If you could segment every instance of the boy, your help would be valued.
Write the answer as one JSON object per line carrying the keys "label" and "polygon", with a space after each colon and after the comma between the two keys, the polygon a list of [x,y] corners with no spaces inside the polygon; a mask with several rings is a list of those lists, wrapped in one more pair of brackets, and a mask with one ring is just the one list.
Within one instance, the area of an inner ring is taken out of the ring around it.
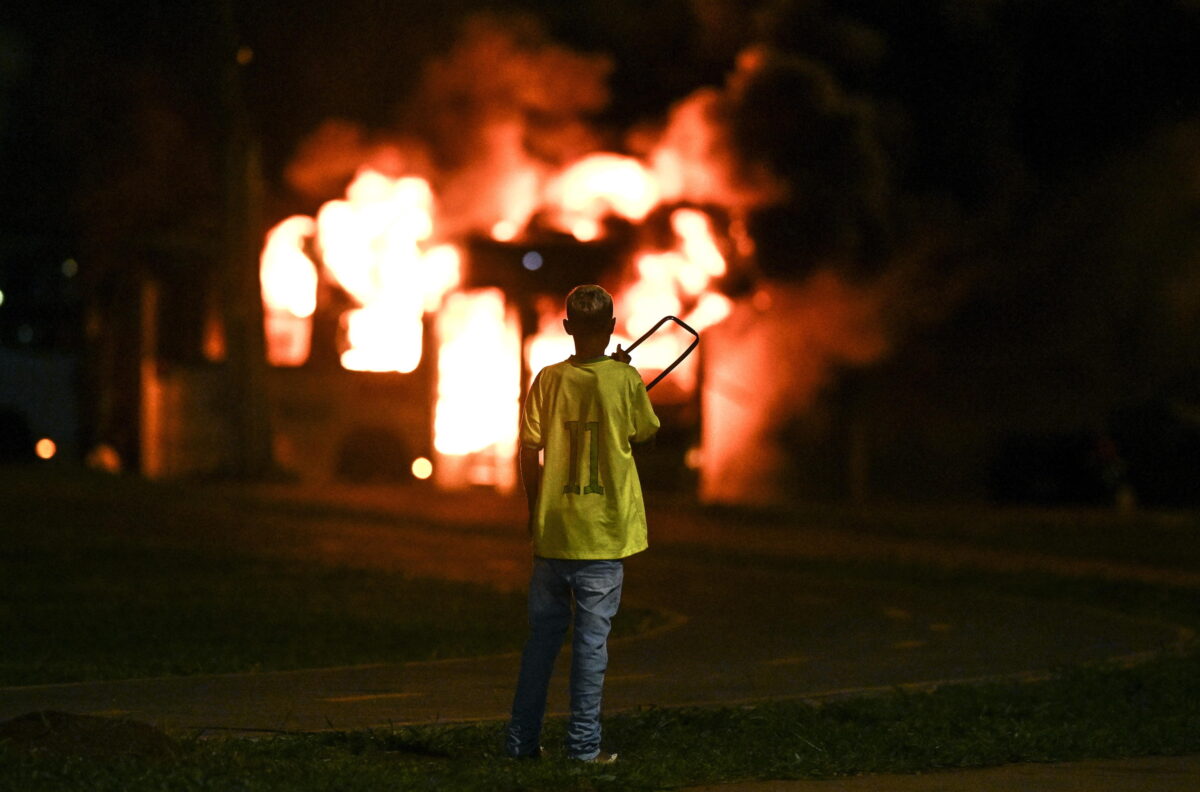
{"label": "boy", "polygon": [[[630,445],[649,440],[660,427],[643,383],[619,344],[613,357],[604,356],[615,324],[611,295],[597,285],[582,285],[572,290],[566,300],[565,331],[573,337],[576,353],[568,360],[546,367],[535,378],[522,411],[520,467],[529,506],[529,528],[535,556],[529,591],[530,634],[525,647],[506,740],[507,754],[519,758],[537,758],[550,674],[575,608],[570,682],[570,716],[566,738],[567,756],[589,762],[612,762],[617,755],[601,752],[599,718],[611,620],[618,608],[623,580],[623,558],[647,548],[647,528],[640,484]],[[539,450],[544,453],[544,468],[539,465]]]}

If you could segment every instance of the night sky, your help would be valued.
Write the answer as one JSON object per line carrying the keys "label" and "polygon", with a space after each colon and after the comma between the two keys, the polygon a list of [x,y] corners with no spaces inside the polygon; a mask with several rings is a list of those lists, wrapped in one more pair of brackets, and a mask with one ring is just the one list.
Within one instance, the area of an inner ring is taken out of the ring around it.
{"label": "night sky", "polygon": [[[637,123],[660,121],[668,108],[700,86],[722,84],[739,50],[763,43],[827,70],[842,91],[870,106],[891,177],[903,196],[947,195],[970,212],[1009,188],[1005,166],[1042,185],[1078,175],[1145,141],[1157,128],[1194,117],[1200,105],[1194,77],[1200,66],[1200,9],[1186,0],[1137,2],[926,0],[899,5],[881,0],[739,3],[708,0],[661,2],[392,3],[366,0],[238,3],[216,0],[208,3],[126,2],[59,3],[9,10],[1,25],[6,226],[17,231],[76,232],[82,222],[78,191],[91,163],[128,164],[130,140],[152,115],[199,149],[211,148],[219,128],[219,75],[229,36],[253,50],[253,60],[243,71],[244,87],[263,141],[267,178],[276,183],[299,141],[328,118],[346,118],[376,129],[397,129],[424,62],[448,49],[471,14],[530,15],[543,27],[545,41],[612,58],[611,101],[593,119],[616,138]],[[780,168],[800,167],[785,150],[770,152]],[[762,108],[762,119],[777,121],[786,107]],[[228,27],[221,22],[224,9],[234,16]]]}
{"label": "night sky", "polygon": [[[22,290],[53,315],[54,289],[26,285],[37,258],[78,257],[90,288],[119,295],[122,273],[147,257],[181,273],[210,266],[212,234],[220,222],[221,162],[230,106],[225,66],[245,46],[239,79],[251,131],[261,145],[267,222],[295,211],[312,212],[325,197],[302,193],[285,175],[301,144],[329,119],[343,119],[369,135],[424,135],[436,160],[453,161],[455,149],[423,105],[424,64],[450,50],[467,20],[484,14],[531,48],[561,47],[608,63],[608,101],[586,111],[593,137],[609,148],[622,149],[635,129],[661,124],[671,106],[706,85],[720,88],[739,163],[765,165],[791,187],[789,196],[751,216],[762,278],[798,282],[823,265],[864,281],[897,272],[893,353],[856,383],[859,392],[924,406],[941,418],[912,417],[914,431],[949,434],[979,415],[1016,433],[1113,431],[1114,416],[1173,399],[1194,400],[1200,321],[1200,5],[1190,0],[851,0],[840,2],[701,0],[388,3],[380,1],[114,2],[30,4],[0,16],[0,234],[7,305],[0,312],[0,342],[16,345]],[[770,53],[772,67],[735,91],[729,80],[739,54],[752,47]],[[79,332],[52,330],[38,337],[49,345],[83,343]]]}

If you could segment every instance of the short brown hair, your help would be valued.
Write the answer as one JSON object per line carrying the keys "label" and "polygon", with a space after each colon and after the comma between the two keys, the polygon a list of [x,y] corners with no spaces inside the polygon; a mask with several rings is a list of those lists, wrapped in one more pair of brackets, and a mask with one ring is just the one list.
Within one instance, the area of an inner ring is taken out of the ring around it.
{"label": "short brown hair", "polygon": [[604,289],[597,285],[588,284],[575,287],[566,297],[566,311],[568,319],[575,328],[582,330],[607,330],[613,315],[613,301],[611,295]]}

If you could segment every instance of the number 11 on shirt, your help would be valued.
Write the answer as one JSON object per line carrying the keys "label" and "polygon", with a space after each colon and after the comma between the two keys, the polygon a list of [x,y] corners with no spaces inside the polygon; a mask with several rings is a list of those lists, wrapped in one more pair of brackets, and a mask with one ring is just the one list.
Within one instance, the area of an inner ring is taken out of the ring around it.
{"label": "number 11 on shirt", "polygon": [[589,436],[589,483],[583,490],[583,494],[604,494],[604,488],[600,485],[598,467],[600,433],[598,420],[584,423],[577,421],[566,421],[565,426],[569,435],[570,445],[569,474],[568,482],[563,489],[563,494],[580,494],[580,487],[581,425]]}

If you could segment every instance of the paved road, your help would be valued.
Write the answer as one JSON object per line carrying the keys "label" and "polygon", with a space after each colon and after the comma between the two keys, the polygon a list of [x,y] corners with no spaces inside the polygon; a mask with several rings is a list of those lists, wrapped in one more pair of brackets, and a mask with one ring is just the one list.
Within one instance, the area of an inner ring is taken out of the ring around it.
{"label": "paved road", "polygon": [[[605,709],[741,702],[783,697],[826,696],[897,686],[1041,671],[1058,665],[1152,652],[1181,638],[1176,627],[1076,605],[1052,604],[996,593],[957,591],[860,579],[840,579],[795,561],[804,556],[791,533],[772,534],[741,525],[736,536],[709,522],[665,514],[657,517],[662,542],[628,563],[625,601],[668,611],[671,622],[655,632],[615,643],[612,650]],[[502,657],[289,672],[126,681],[0,689],[0,720],[40,709],[127,716],[173,729],[312,730],[435,721],[504,718],[509,704],[518,658]],[[296,554],[458,578],[485,578],[504,586],[521,586],[528,563],[526,542],[506,526],[519,525],[519,506],[504,500],[490,504],[482,521],[478,505],[442,501],[388,502],[366,507],[358,501],[359,517],[348,518],[338,502],[300,505],[286,546]],[[565,652],[549,707],[564,711]],[[771,559],[766,565],[720,549],[737,544]],[[847,539],[847,553],[866,552]],[[817,543],[828,556],[829,538]]]}

